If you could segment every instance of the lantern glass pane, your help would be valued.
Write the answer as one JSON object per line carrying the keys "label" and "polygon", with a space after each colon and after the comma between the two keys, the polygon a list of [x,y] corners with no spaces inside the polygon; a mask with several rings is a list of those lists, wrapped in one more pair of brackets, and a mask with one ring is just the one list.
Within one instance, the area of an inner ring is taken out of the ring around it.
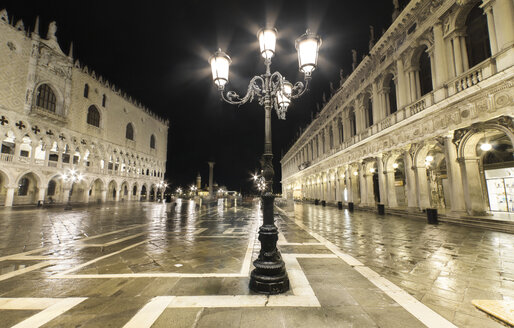
{"label": "lantern glass pane", "polygon": [[211,59],[211,65],[213,80],[214,81],[216,85],[221,86],[225,85],[228,81],[229,67],[229,63],[230,65],[228,58],[227,58],[223,56],[216,56]]}
{"label": "lantern glass pane", "polygon": [[304,73],[309,73],[313,71],[316,67],[317,59],[318,43],[316,39],[312,38],[308,38],[303,40],[299,43],[298,52],[300,68]]}
{"label": "lantern glass pane", "polygon": [[266,59],[271,59],[273,56],[275,52],[276,38],[277,38],[276,31],[273,29],[264,29],[260,31],[258,36],[259,40],[260,48],[262,56]]}

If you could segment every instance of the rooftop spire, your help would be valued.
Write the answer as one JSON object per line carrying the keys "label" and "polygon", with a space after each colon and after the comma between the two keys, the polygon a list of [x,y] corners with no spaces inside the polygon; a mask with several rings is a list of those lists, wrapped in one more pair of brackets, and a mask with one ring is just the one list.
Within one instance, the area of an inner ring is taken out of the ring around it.
{"label": "rooftop spire", "polygon": [[73,58],[73,42],[71,42],[70,45],[68,57]]}
{"label": "rooftop spire", "polygon": [[39,16],[37,16],[36,19],[33,33],[37,35],[39,35]]}

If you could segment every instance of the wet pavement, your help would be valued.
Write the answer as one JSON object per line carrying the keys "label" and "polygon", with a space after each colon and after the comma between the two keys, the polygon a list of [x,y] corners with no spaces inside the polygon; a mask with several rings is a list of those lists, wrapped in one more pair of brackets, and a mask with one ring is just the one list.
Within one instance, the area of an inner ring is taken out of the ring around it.
{"label": "wet pavement", "polygon": [[0,209],[0,327],[318,327],[504,327],[471,305],[471,299],[514,299],[514,235],[445,224],[432,226],[418,220],[356,212],[352,214],[334,208],[297,204],[288,216],[277,210],[276,220],[280,231],[279,244],[291,282],[291,290],[284,295],[272,296],[257,295],[248,290],[249,273],[259,248],[256,232],[262,220],[258,203],[228,204],[223,202],[199,208],[193,201],[183,201],[174,206],[155,203],[124,203],[96,205],[65,211],[61,208],[43,209]]}

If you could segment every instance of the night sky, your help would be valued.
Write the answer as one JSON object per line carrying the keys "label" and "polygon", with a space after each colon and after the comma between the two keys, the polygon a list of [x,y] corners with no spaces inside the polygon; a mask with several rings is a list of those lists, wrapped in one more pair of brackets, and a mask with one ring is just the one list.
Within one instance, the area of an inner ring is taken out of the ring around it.
{"label": "night sky", "polygon": [[330,94],[329,82],[339,85],[339,69],[343,68],[346,76],[351,72],[351,49],[357,49],[359,61],[368,51],[369,25],[373,25],[377,39],[390,24],[393,6],[390,0],[332,1],[197,1],[14,1],[0,1],[0,9],[6,8],[11,19],[23,19],[26,27],[33,28],[36,15],[40,17],[40,34],[45,37],[49,21],[56,20],[58,28],[57,37],[62,48],[67,54],[71,40],[74,46],[74,57],[140,101],[157,114],[170,120],[166,179],[175,187],[192,185],[199,171],[205,184],[208,179],[208,160],[215,160],[215,181],[231,190],[249,191],[251,187],[250,174],[259,168],[259,159],[263,151],[264,133],[264,110],[255,102],[239,107],[222,103],[212,78],[207,60],[219,47],[231,56],[230,81],[227,88],[245,94],[250,78],[264,72],[263,60],[260,56],[256,34],[261,26],[275,26],[279,34],[276,54],[272,63],[272,71],[279,70],[291,83],[304,78],[299,72],[294,40],[309,28],[323,38],[318,65],[313,77],[310,91],[290,105],[286,121],[279,121],[274,112],[272,118],[273,146],[275,170],[275,191],[280,192],[280,159],[295,139],[300,128],[305,128],[317,111],[316,104],[322,102],[322,93]]}

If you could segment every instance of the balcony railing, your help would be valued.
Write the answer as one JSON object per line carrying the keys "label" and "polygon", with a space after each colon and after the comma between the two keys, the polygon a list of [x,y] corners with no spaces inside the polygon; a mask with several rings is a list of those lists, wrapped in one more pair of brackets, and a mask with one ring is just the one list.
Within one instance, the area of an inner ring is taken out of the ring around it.
{"label": "balcony railing", "polygon": [[8,162],[12,162],[13,160],[14,155],[10,154],[0,154],[0,161]]}
{"label": "balcony railing", "polygon": [[37,115],[44,118],[49,119],[54,122],[57,123],[64,123],[68,122],[66,117],[56,113],[43,108],[35,105],[33,105],[30,114],[33,115]]}
{"label": "balcony railing", "polygon": [[[435,104],[434,92],[431,92],[412,103],[400,109],[396,112],[388,116],[376,124],[367,128],[356,135],[346,139],[341,144],[337,145],[332,149],[314,158],[311,162],[311,167],[330,156],[353,145],[358,143],[363,140],[406,119],[411,116],[418,114]],[[445,85],[447,92],[445,98],[450,97],[462,91],[470,88],[491,76],[497,73],[495,57],[486,60],[465,72],[459,76],[451,80]],[[298,172],[299,167],[294,167],[282,178],[285,178]]]}

